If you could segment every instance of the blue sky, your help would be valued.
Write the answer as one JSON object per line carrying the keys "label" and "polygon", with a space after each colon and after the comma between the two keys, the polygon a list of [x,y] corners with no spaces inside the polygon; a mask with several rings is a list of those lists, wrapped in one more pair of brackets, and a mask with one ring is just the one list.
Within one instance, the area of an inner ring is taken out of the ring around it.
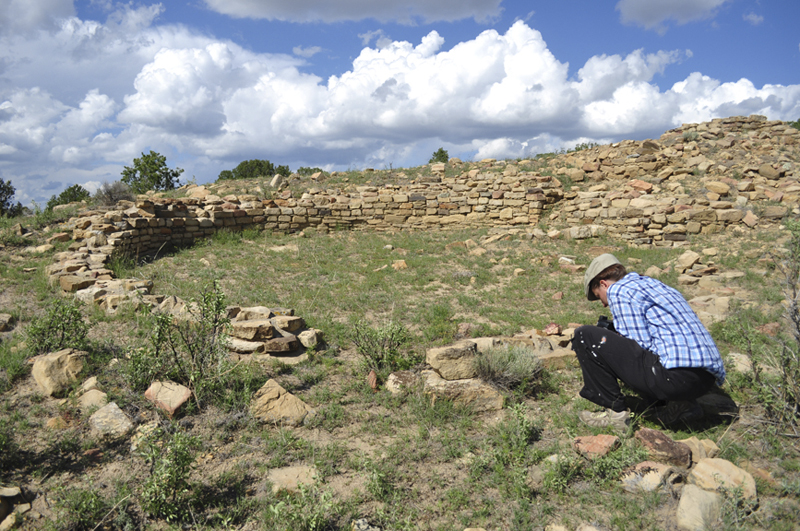
{"label": "blue sky", "polygon": [[103,182],[119,180],[122,167],[150,148],[167,156],[168,165],[185,168],[184,178],[206,183],[245,159],[260,158],[292,167],[317,166],[330,170],[411,166],[424,163],[439,146],[464,159],[525,157],[587,141],[653,138],[682,123],[738,114],[763,114],[772,119],[800,119],[800,2],[755,0],[640,0],[598,1],[415,0],[402,2],[365,0],[195,0],[121,3],[108,0],[1,0],[0,5],[0,178],[11,181],[22,204],[41,203],[74,183],[93,191]]}

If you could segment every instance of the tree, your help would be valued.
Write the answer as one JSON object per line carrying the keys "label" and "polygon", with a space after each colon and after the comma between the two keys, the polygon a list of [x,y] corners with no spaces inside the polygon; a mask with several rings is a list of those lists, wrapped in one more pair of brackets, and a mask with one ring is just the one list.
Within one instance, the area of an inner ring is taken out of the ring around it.
{"label": "tree", "polygon": [[218,180],[241,179],[253,179],[267,177],[271,177],[276,174],[288,176],[292,173],[287,165],[274,166],[269,160],[253,159],[240,162],[233,170],[224,170],[218,175]]}
{"label": "tree", "polygon": [[46,210],[52,210],[55,206],[88,200],[91,196],[90,192],[78,184],[76,184],[69,187],[57,196],[53,195],[47,203],[45,209]]}
{"label": "tree", "polygon": [[440,147],[436,152],[434,152],[430,160],[429,159],[429,164],[438,163],[447,163],[449,159],[448,152],[444,148]]}
{"label": "tree", "polygon": [[120,181],[115,181],[112,183],[104,182],[95,194],[95,200],[104,205],[113,205],[122,200],[127,200],[132,201],[134,198],[129,187],[124,183]]}
{"label": "tree", "polygon": [[122,182],[128,185],[133,193],[140,194],[152,190],[173,190],[178,183],[178,178],[184,170],[179,168],[169,169],[166,164],[166,157],[151,150],[148,155],[143,153],[141,157],[134,159],[132,168],[125,166],[122,172]]}
{"label": "tree", "polygon": [[22,206],[18,201],[15,205],[12,200],[12,199],[16,191],[10,180],[6,181],[0,178],[0,216],[16,217],[22,213]]}

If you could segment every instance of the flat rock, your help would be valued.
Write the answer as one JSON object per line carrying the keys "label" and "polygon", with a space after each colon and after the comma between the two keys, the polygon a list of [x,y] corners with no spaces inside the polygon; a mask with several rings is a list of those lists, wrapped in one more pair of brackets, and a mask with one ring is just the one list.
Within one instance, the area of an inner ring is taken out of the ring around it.
{"label": "flat rock", "polygon": [[274,335],[274,327],[269,319],[244,320],[231,321],[230,335],[237,338],[249,341],[263,341],[271,339]]}
{"label": "flat rock", "polygon": [[301,425],[313,410],[301,400],[285,390],[275,380],[270,379],[255,394],[250,405],[250,410],[252,415],[262,421],[281,425],[296,426]]}
{"label": "flat rock", "polygon": [[398,371],[390,374],[385,383],[385,388],[392,394],[396,395],[405,393],[412,389],[418,384],[419,380],[418,376],[413,371]]}
{"label": "flat rock", "polygon": [[308,349],[313,349],[322,343],[323,339],[323,331],[316,329],[310,329],[300,332],[297,336],[298,340],[302,346]]}
{"label": "flat rock", "polygon": [[635,438],[641,442],[647,450],[650,457],[654,461],[666,463],[681,467],[688,468],[691,463],[691,449],[685,444],[674,441],[668,436],[660,431],[648,428],[642,428],[635,433]]}
{"label": "flat rock", "polygon": [[263,342],[255,341],[249,341],[233,337],[227,338],[227,345],[230,351],[240,354],[250,354],[263,353],[265,350],[265,346]]}
{"label": "flat rock", "polygon": [[303,317],[280,315],[270,318],[270,321],[274,327],[293,333],[304,328],[306,326]]}
{"label": "flat rock", "polygon": [[88,353],[68,348],[38,357],[34,363],[32,370],[32,375],[42,391],[48,396],[58,396],[68,389],[73,382],[77,381],[77,376],[83,369],[83,359]]}
{"label": "flat rock", "polygon": [[266,353],[273,354],[289,353],[298,349],[300,344],[296,336],[288,334],[286,336],[274,338],[269,340],[264,341],[264,350]]}
{"label": "flat rock", "polygon": [[133,428],[133,424],[126,414],[121,410],[115,402],[111,402],[92,414],[88,421],[94,432],[103,437],[114,438],[120,438],[126,436]]}
{"label": "flat rock", "polygon": [[421,374],[424,385],[424,393],[440,398],[451,400],[457,403],[472,407],[477,412],[499,410],[503,408],[504,397],[500,391],[479,379],[446,380],[433,370],[424,370]]}
{"label": "flat rock", "polygon": [[107,394],[97,389],[90,389],[90,390],[80,395],[77,400],[79,408],[84,415],[94,410],[101,408],[107,404]]}
{"label": "flat rock", "polygon": [[720,449],[714,442],[708,439],[699,439],[694,436],[689,438],[677,441],[677,442],[685,444],[689,447],[692,453],[692,462],[696,464],[703,459],[716,457],[719,453]]}
{"label": "flat rock", "polygon": [[624,490],[631,493],[642,492],[650,492],[667,488],[670,492],[674,486],[683,480],[682,474],[675,468],[668,464],[651,461],[644,461],[636,465],[622,476],[621,481]]}

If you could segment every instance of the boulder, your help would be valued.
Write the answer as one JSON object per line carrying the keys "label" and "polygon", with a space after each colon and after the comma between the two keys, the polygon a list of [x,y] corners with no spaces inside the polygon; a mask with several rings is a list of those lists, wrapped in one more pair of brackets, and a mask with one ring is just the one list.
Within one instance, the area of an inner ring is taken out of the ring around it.
{"label": "boulder", "polygon": [[392,394],[396,395],[405,393],[412,389],[418,384],[419,380],[418,376],[413,371],[398,371],[390,374],[385,383],[385,388]]}
{"label": "boulder", "polygon": [[262,421],[281,425],[296,426],[303,424],[306,419],[313,411],[307,404],[284,389],[275,380],[270,379],[256,393],[251,401],[250,410],[252,415]]}
{"label": "boulder", "polygon": [[687,479],[688,483],[706,490],[716,491],[722,489],[726,489],[729,493],[734,490],[740,490],[742,498],[752,500],[756,498],[756,484],[751,474],[726,460],[718,458],[701,459],[692,470]]}
{"label": "boulder", "polygon": [[477,347],[476,343],[470,340],[463,340],[449,346],[437,348],[428,349],[426,356],[426,362],[443,378],[447,380],[456,380],[473,378],[476,374],[475,365],[475,359],[477,352]]}
{"label": "boulder", "polygon": [[79,408],[83,414],[87,414],[92,411],[101,408],[107,404],[107,394],[97,389],[91,389],[79,396],[77,400]]}
{"label": "boulder", "polygon": [[166,412],[171,419],[179,409],[191,398],[192,394],[190,389],[180,384],[170,381],[156,381],[151,384],[149,388],[145,391],[145,398],[151,402],[160,409]]}
{"label": "boulder", "polygon": [[682,491],[676,517],[678,527],[683,530],[690,531],[704,531],[714,528],[720,516],[722,498],[718,493],[706,491],[692,484],[685,486]]}
{"label": "boulder", "polygon": [[650,461],[644,461],[636,465],[622,476],[621,481],[624,490],[632,493],[643,492],[650,492],[666,488],[671,492],[673,487],[682,481],[683,477],[679,470],[667,464]]}
{"label": "boulder", "polygon": [[68,348],[38,357],[34,363],[32,371],[32,376],[44,393],[49,396],[58,396],[68,389],[73,382],[77,381],[77,376],[83,369],[83,359],[88,353]]}
{"label": "boulder", "polygon": [[126,414],[121,410],[115,402],[111,402],[98,410],[89,419],[89,423],[93,431],[100,436],[115,439],[121,438],[127,435],[133,428],[133,424]]}
{"label": "boulder", "polygon": [[620,439],[616,436],[604,434],[593,436],[588,436],[576,437],[573,441],[573,448],[580,454],[589,459],[593,459],[607,455],[620,444]]}
{"label": "boulder", "polygon": [[269,319],[256,319],[243,321],[239,320],[231,322],[230,336],[249,341],[263,341],[271,339],[274,335],[274,327]]}
{"label": "boulder", "polygon": [[642,428],[635,433],[635,438],[641,442],[647,450],[650,457],[654,461],[666,463],[681,467],[688,468],[691,464],[691,449],[685,444],[676,442],[662,432],[648,428]]}

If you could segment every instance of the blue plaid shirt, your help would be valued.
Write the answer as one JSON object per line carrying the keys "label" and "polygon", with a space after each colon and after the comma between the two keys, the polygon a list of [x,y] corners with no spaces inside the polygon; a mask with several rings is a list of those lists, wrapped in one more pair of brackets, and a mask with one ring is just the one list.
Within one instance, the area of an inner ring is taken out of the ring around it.
{"label": "blue plaid shirt", "polygon": [[614,326],[617,332],[658,355],[664,368],[696,367],[706,369],[714,375],[719,385],[724,382],[725,372],[719,352],[712,338],[681,294],[676,290],[655,279],[630,272],[607,289],[607,301],[613,317]]}

